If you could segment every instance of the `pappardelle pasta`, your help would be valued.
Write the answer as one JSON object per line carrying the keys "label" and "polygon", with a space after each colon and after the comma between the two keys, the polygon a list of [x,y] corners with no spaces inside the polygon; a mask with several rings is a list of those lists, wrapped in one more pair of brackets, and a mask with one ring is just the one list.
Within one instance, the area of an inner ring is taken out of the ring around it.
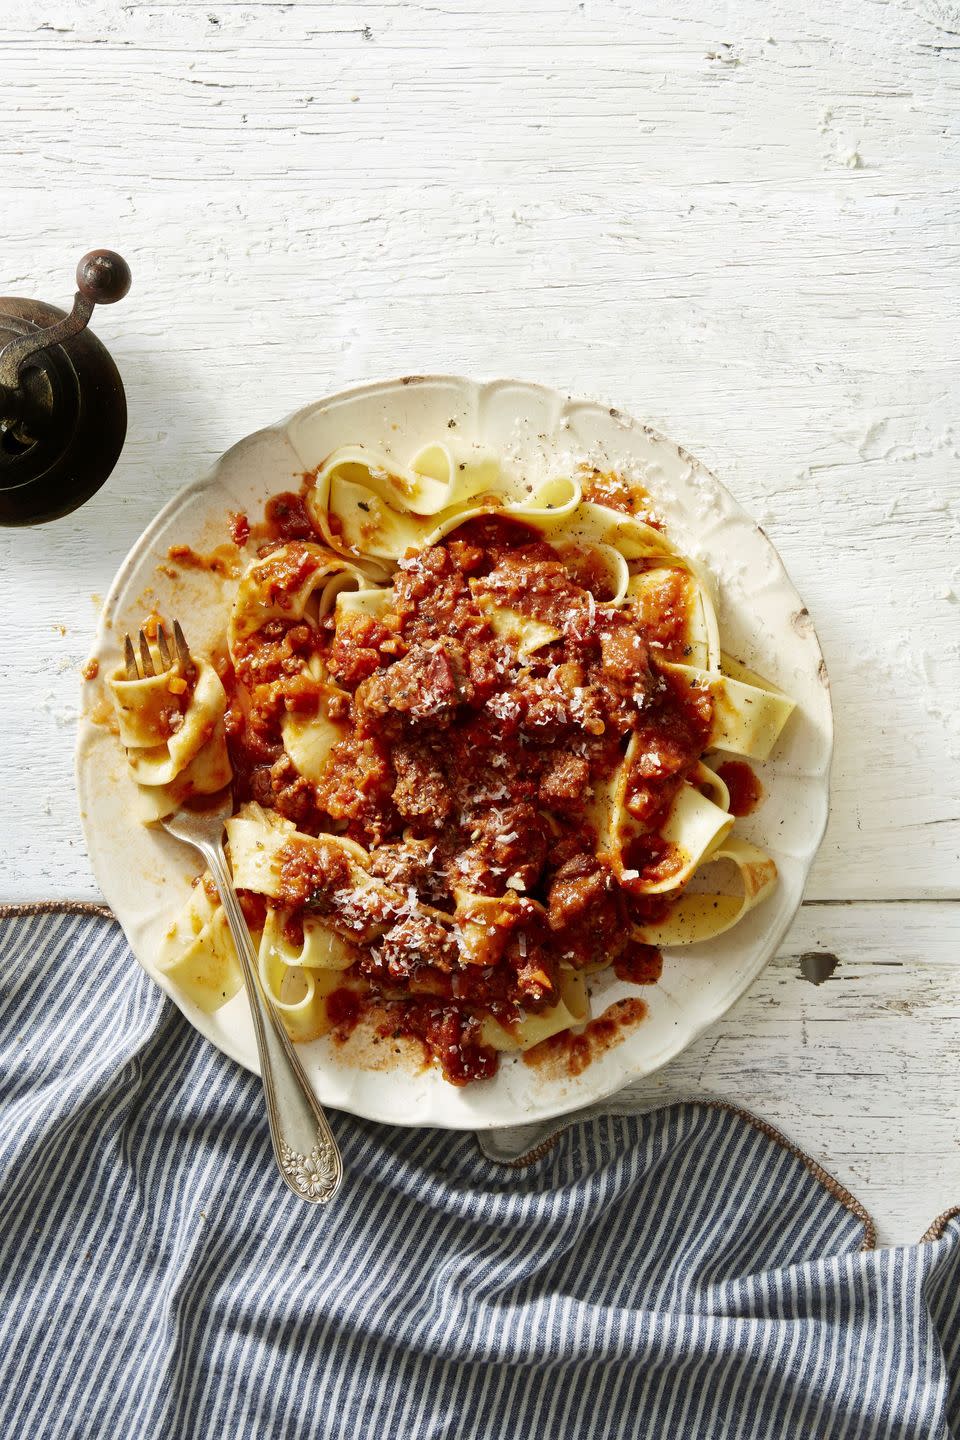
{"label": "pappardelle pasta", "polygon": [[169,815],[187,800],[220,791],[232,780],[224,723],[227,701],[223,683],[209,660],[198,657],[185,666],[178,655],[169,667],[161,656],[154,635],[149,644],[154,673],[131,679],[125,669],[118,669],[108,680],[118,721],[120,739],[125,748],[130,769],[140,788],[142,818],[148,822]]}
{"label": "pappardelle pasta", "polygon": [[[111,681],[134,776],[155,793],[155,817],[188,793],[234,781],[235,815],[226,825],[233,876],[258,946],[261,982],[295,1041],[348,1032],[363,1021],[381,1036],[413,1036],[454,1084],[490,1077],[502,1052],[522,1051],[589,1020],[589,975],[611,965],[623,976],[650,971],[651,948],[699,943],[730,929],[777,881],[774,861],[735,832],[735,807],[720,771],[705,760],[715,749],[760,761],[768,756],[793,708],[793,701],[722,653],[710,590],[695,565],[675,548],[638,486],[584,469],[525,491],[485,448],[437,442],[404,467],[359,445],[337,450],[295,494],[274,497],[248,540],[253,557],[238,582],[225,634],[227,657],[217,670],[204,659],[172,732],[159,681]],[[163,944],[160,965],[201,1007],[215,1009],[240,989],[241,976],[215,893],[203,877]],[[723,872],[737,884],[709,882]]]}

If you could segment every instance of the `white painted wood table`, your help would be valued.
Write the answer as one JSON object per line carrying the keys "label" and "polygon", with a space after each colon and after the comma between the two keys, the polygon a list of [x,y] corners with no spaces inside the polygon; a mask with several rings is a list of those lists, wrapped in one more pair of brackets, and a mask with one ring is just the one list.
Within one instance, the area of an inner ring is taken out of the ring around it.
{"label": "white painted wood table", "polygon": [[[42,529],[2,533],[4,858],[1,899],[96,896],[73,798],[72,756],[78,679],[100,601],[122,556],[163,501],[238,437],[349,381],[423,370],[522,376],[605,399],[650,421],[706,460],[770,533],[814,615],[832,675],[838,732],[832,822],[801,913],[775,962],[733,1012],[648,1086],[651,1096],[717,1092],[768,1117],[834,1172],[875,1214],[883,1241],[915,1240],[941,1208],[960,1202],[960,602],[960,366],[960,8],[956,0],[733,0],[718,9],[687,0],[443,0],[365,4],[74,0],[7,0],[0,12],[0,139],[5,220],[0,291],[66,302],[78,254],[100,244],[127,255],[136,277],[128,300],[96,321],[126,380],[131,420],[125,453],[109,484],[80,513]],[[797,957],[813,949],[840,956],[834,978],[816,989],[802,977]]]}

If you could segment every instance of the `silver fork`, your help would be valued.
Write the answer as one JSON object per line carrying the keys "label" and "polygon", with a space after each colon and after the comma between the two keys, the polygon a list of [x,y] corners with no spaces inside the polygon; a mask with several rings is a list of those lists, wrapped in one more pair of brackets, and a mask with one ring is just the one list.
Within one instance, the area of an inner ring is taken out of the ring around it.
{"label": "silver fork", "polygon": [[[256,1037],[273,1150],[280,1171],[289,1188],[303,1200],[324,1204],[332,1199],[342,1182],[342,1162],[337,1143],[322,1109],[313,1092],[291,1040],[259,983],[257,955],[233,884],[222,843],[225,823],[233,813],[231,787],[217,793],[190,803],[161,821],[168,833],[197,850],[204,857],[218,891],[243,973]],[[143,629],[139,634],[140,663],[144,675],[163,673],[174,664],[163,626],[158,628],[157,649],[163,667],[158,673]],[[174,622],[174,642],[182,671],[189,676],[195,669],[181,627]],[[128,679],[140,678],[136,653],[129,634],[123,642]]]}

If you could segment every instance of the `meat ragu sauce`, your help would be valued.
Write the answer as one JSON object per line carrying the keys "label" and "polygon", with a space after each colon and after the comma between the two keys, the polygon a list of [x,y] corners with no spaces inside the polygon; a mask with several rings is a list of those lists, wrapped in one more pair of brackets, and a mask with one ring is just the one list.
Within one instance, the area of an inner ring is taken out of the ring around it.
{"label": "meat ragu sauce", "polygon": [[[378,1013],[390,1016],[385,1032],[418,1038],[454,1084],[491,1076],[498,1053],[480,1041],[480,1021],[487,1012],[509,1028],[526,1012],[556,1004],[560,964],[581,968],[605,956],[620,975],[646,984],[656,979],[656,961],[629,938],[631,919],[648,920],[669,908],[669,900],[632,894],[596,853],[597,839],[584,815],[594,786],[618,768],[632,733],[639,733],[641,759],[630,781],[628,806],[642,830],[627,859],[640,876],[669,874],[677,859],[655,833],[672,798],[701,756],[712,719],[710,695],[680,685],[657,670],[650,654],[677,655],[678,629],[668,604],[661,633],[651,612],[638,618],[599,607],[582,564],[566,566],[535,531],[505,517],[487,516],[464,523],[450,538],[399,561],[386,614],[312,625],[274,619],[249,639],[226,680],[230,701],[227,728],[237,802],[253,800],[291,819],[303,832],[344,834],[367,848],[375,885],[357,914],[356,893],[336,862],[308,865],[293,844],[284,858],[282,902],[301,915],[317,915],[358,948],[352,975],[366,978]],[[319,785],[299,775],[281,746],[284,713],[315,714],[320,708],[343,727]],[[262,555],[284,542],[284,561],[301,579],[318,561],[296,541],[305,539],[306,512],[292,493],[269,502],[265,524],[252,529]],[[494,603],[554,626],[561,636],[521,663],[514,641],[496,635],[484,607]],[[461,891],[500,902],[485,906],[482,946],[465,946],[453,913]],[[346,984],[329,1002],[340,1035],[364,1015]],[[300,673],[309,655],[320,654],[329,679],[322,684]]]}

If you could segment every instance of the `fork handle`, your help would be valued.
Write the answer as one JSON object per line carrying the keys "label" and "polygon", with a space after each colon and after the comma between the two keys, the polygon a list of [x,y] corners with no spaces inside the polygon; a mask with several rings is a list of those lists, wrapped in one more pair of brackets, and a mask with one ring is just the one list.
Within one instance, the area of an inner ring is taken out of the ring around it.
{"label": "fork handle", "polygon": [[312,1090],[293,1045],[260,984],[258,959],[231,877],[222,845],[206,844],[201,847],[219,894],[244,975],[256,1037],[273,1149],[279,1169],[289,1188],[303,1200],[323,1204],[332,1199],[342,1181],[342,1163],[338,1146],[323,1111]]}

